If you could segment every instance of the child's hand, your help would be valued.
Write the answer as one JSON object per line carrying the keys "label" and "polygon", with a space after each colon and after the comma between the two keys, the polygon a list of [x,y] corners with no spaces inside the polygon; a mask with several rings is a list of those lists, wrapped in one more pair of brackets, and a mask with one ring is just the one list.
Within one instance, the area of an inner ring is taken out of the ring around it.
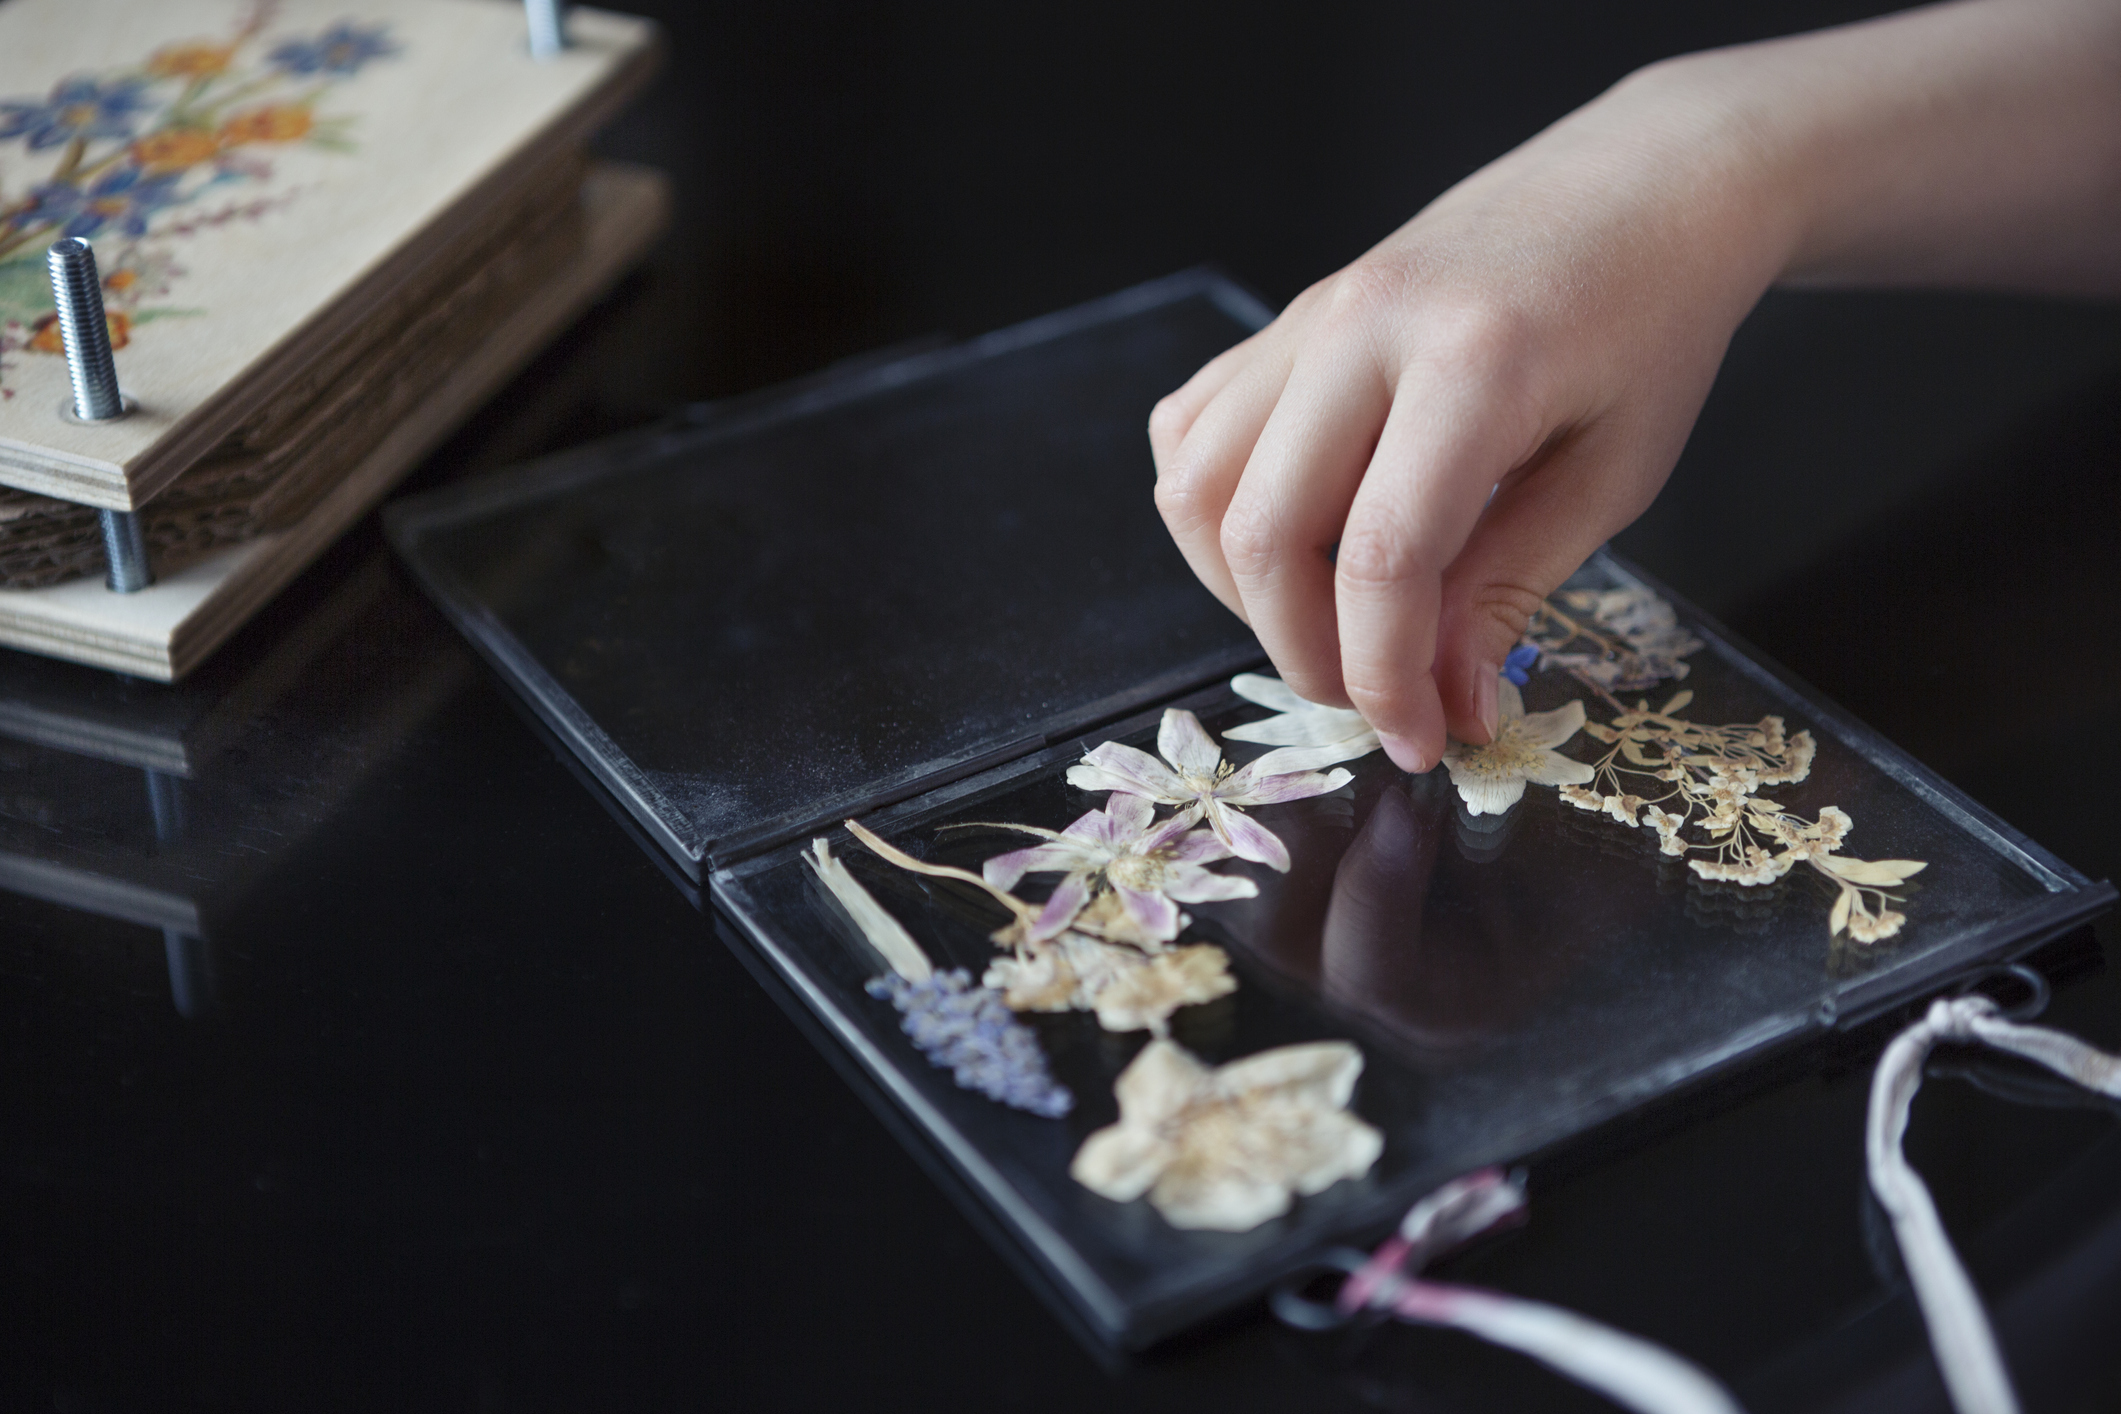
{"label": "child's hand", "polygon": [[[1450,735],[1485,743],[1495,727],[1497,669],[1539,600],[1651,501],[1675,463],[1737,323],[1776,278],[2001,284],[2096,292],[2121,286],[2121,7],[2104,0],[1985,0],[1653,66],[1452,189],[1358,262],[1301,294],[1270,327],[1214,361],[1156,408],[1150,423],[1161,513],[1203,583],[1250,623],[1286,680],[1307,699],[1361,709],[1402,768],[1432,768]],[[1744,535],[1744,526],[1701,526],[1703,536]]]}

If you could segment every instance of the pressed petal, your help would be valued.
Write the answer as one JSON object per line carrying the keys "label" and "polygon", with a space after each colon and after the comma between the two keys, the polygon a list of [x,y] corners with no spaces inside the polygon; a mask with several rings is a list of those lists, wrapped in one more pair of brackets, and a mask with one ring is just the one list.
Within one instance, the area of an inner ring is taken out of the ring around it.
{"label": "pressed petal", "polygon": [[1357,737],[1317,746],[1283,746],[1266,753],[1244,767],[1256,779],[1273,775],[1308,772],[1360,757],[1379,748],[1375,733],[1368,733],[1366,738]]}
{"label": "pressed petal", "polygon": [[1166,1167],[1149,1196],[1159,1212],[1172,1226],[1182,1229],[1244,1232],[1289,1210],[1291,1194],[1285,1185],[1250,1177],[1240,1171],[1217,1166]]}
{"label": "pressed petal", "polygon": [[1255,768],[1279,753],[1270,753],[1231,776],[1215,794],[1226,803],[1243,806],[1282,803],[1329,793],[1352,781],[1352,774],[1344,769],[1322,772],[1306,770],[1273,772],[1255,772]]}
{"label": "pressed petal", "polygon": [[1346,753],[1331,759],[1348,761],[1379,747],[1377,734],[1355,713],[1334,713],[1329,709],[1315,709],[1302,713],[1286,714],[1240,725],[1223,732],[1224,740],[1280,747],[1308,747],[1343,746]]}
{"label": "pressed petal", "polygon": [[1175,938],[1180,930],[1180,913],[1171,899],[1160,893],[1115,886],[1114,890],[1126,914],[1133,920],[1143,936],[1161,942]]}
{"label": "pressed petal", "polygon": [[1474,815],[1489,814],[1502,815],[1521,799],[1524,792],[1525,782],[1521,777],[1498,780],[1461,778],[1453,771],[1454,781],[1469,812]]}
{"label": "pressed petal", "polygon": [[991,858],[982,865],[982,875],[989,883],[1002,888],[1012,887],[1025,873],[1070,872],[1101,867],[1114,852],[1100,843],[1063,838]]}
{"label": "pressed petal", "polygon": [[1026,934],[1027,941],[1036,943],[1062,933],[1089,902],[1092,891],[1087,877],[1081,873],[1070,873],[1059,884]]}
{"label": "pressed petal", "polygon": [[1378,1130],[1345,1111],[1322,1111],[1306,1110],[1298,1123],[1291,1126],[1290,1138],[1281,1156],[1286,1167],[1287,1181],[1295,1192],[1307,1196],[1319,1193],[1336,1182],[1365,1176],[1381,1154],[1384,1140]]}
{"label": "pressed petal", "polygon": [[1283,842],[1272,832],[1220,800],[1209,802],[1210,821],[1233,854],[1241,858],[1264,864],[1281,872],[1288,872],[1291,860]]}
{"label": "pressed petal", "polygon": [[1506,678],[1500,678],[1497,685],[1498,719],[1500,725],[1505,726],[1513,720],[1521,718],[1525,715],[1521,694],[1517,686]]}
{"label": "pressed petal", "polygon": [[1573,700],[1560,708],[1523,717],[1519,728],[1520,740],[1531,746],[1551,748],[1563,745],[1585,725],[1585,710],[1581,700]]}
{"label": "pressed petal", "polygon": [[1302,698],[1281,679],[1264,675],[1247,673],[1234,676],[1230,683],[1231,690],[1237,695],[1256,704],[1284,713],[1312,710],[1328,711],[1341,709],[1322,708]]}
{"label": "pressed petal", "polygon": [[1524,779],[1533,783],[1548,785],[1581,785],[1592,781],[1597,773],[1591,765],[1576,761],[1551,750],[1546,750],[1527,763],[1524,770]]}
{"label": "pressed petal", "polygon": [[1158,751],[1177,771],[1212,780],[1221,761],[1221,751],[1192,712],[1174,708],[1165,710],[1158,734]]}
{"label": "pressed petal", "polygon": [[1219,874],[1196,865],[1184,863],[1173,863],[1166,866],[1163,894],[1171,900],[1184,903],[1199,903],[1256,897],[1258,892],[1256,882],[1240,875]]}
{"label": "pressed petal", "polygon": [[1118,743],[1106,742],[1086,753],[1083,761],[1068,771],[1068,782],[1086,790],[1115,790],[1169,803],[1191,799],[1192,791],[1163,762],[1135,748]]}
{"label": "pressed petal", "polygon": [[1089,1135],[1070,1164],[1070,1177],[1099,1195],[1118,1202],[1133,1201],[1151,1188],[1175,1154],[1174,1148],[1148,1127],[1123,1121]]}
{"label": "pressed petal", "polygon": [[1237,1060],[1220,1068],[1214,1076],[1218,1090],[1226,1094],[1270,1094],[1281,1099],[1340,1109],[1348,1104],[1364,1067],[1362,1053],[1351,1041],[1324,1041],[1281,1046]]}
{"label": "pressed petal", "polygon": [[1146,797],[1129,792],[1114,792],[1107,800],[1104,812],[1112,822],[1115,830],[1114,839],[1131,840],[1143,834],[1154,821],[1154,803]]}
{"label": "pressed petal", "polygon": [[1166,860],[1176,864],[1207,864],[1230,858],[1231,854],[1226,844],[1211,829],[1192,829],[1193,820],[1182,816],[1174,817],[1174,821],[1182,821],[1181,832],[1165,837],[1166,842],[1159,846]]}
{"label": "pressed petal", "polygon": [[1143,1048],[1117,1078],[1114,1089],[1124,1124],[1158,1125],[1173,1117],[1190,1104],[1210,1078],[1210,1070],[1188,1052],[1170,1041],[1158,1039]]}

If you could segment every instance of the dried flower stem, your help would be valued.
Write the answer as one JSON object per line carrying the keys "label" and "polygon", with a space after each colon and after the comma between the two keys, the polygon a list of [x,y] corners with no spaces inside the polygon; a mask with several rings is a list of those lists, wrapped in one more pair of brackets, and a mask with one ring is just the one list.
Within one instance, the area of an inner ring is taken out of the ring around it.
{"label": "dried flower stem", "polygon": [[994,898],[1008,909],[1020,924],[1027,926],[1035,921],[1040,911],[1038,907],[1024,902],[1008,891],[990,884],[978,873],[956,867],[934,864],[919,860],[895,848],[854,820],[848,819],[843,824],[855,838],[886,861],[908,871],[936,877],[948,878],[971,884]]}

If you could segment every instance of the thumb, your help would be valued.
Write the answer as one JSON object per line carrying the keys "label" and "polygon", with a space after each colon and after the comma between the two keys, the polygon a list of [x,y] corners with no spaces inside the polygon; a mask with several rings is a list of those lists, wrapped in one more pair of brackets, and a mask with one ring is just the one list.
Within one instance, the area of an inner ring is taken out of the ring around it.
{"label": "thumb", "polygon": [[1633,521],[1651,502],[1669,474],[1678,449],[1617,447],[1618,436],[1596,427],[1560,443],[1549,454],[1503,483],[1443,578],[1434,672],[1450,733],[1463,742],[1491,741],[1496,723],[1496,682],[1506,655],[1517,644],[1543,598],[1555,590],[1612,535]]}

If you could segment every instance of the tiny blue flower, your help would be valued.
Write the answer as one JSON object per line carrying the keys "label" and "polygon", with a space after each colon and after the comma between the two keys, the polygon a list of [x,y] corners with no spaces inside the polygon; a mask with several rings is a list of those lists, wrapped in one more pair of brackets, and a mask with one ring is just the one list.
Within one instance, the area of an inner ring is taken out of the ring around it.
{"label": "tiny blue flower", "polygon": [[76,138],[126,138],[133,135],[138,115],[149,106],[142,81],[132,80],[106,85],[92,78],[76,76],[58,83],[48,101],[13,101],[0,104],[0,140],[24,136],[31,151],[58,146]]}
{"label": "tiny blue flower", "polygon": [[968,972],[959,968],[912,982],[894,972],[872,980],[865,987],[871,996],[890,1000],[902,1016],[902,1028],[933,1065],[951,1070],[959,1087],[975,1090],[999,1102],[1052,1119],[1066,1114],[1073,1107],[1072,1093],[1053,1082],[1035,1036],[1010,1011],[993,989],[973,986]]}
{"label": "tiny blue flower", "polygon": [[303,75],[322,73],[340,76],[352,75],[368,62],[398,53],[400,48],[389,38],[387,25],[364,27],[342,20],[313,40],[286,40],[273,49],[268,56],[272,64],[290,74]]}
{"label": "tiny blue flower", "polygon": [[155,212],[180,200],[177,186],[182,173],[145,174],[140,168],[129,166],[109,171],[85,189],[66,183],[46,183],[33,188],[18,221],[25,225],[33,222],[60,226],[62,236],[89,237],[114,224],[124,235],[143,237]]}
{"label": "tiny blue flower", "polygon": [[1541,649],[1529,644],[1521,644],[1511,650],[1501,668],[1501,675],[1517,686],[1522,687],[1528,682],[1530,670],[1537,664]]}

